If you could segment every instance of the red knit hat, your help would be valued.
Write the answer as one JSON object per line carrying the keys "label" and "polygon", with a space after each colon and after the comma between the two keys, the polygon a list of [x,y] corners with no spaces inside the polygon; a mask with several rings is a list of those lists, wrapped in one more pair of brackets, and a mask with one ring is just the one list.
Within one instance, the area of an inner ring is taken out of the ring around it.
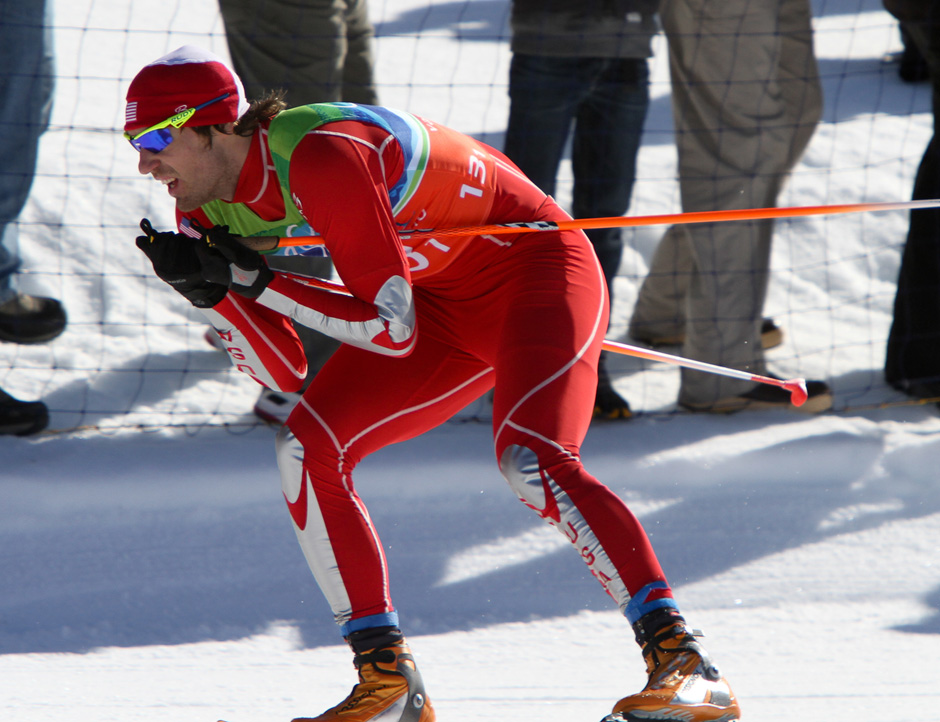
{"label": "red knit hat", "polygon": [[126,98],[125,131],[149,127],[187,109],[207,102],[227,93],[228,97],[199,110],[187,125],[194,126],[222,124],[235,121],[248,110],[250,104],[246,101],[242,82],[231,68],[220,58],[210,52],[196,46],[183,46],[145,66],[131,82]]}

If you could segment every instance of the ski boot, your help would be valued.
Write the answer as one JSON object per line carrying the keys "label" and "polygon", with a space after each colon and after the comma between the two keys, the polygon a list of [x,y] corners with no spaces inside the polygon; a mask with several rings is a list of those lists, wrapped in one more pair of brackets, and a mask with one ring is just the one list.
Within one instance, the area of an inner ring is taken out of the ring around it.
{"label": "ski boot", "polygon": [[359,681],[344,701],[315,718],[297,718],[292,722],[435,722],[435,713],[426,695],[421,676],[417,669],[411,652],[399,630],[393,627],[381,627],[352,633],[348,641],[355,655],[354,664],[358,671]]}
{"label": "ski boot", "polygon": [[640,693],[623,698],[614,705],[612,713],[602,722],[676,722],[732,722],[740,719],[740,708],[730,687],[697,639],[700,634],[691,630],[680,615],[672,610],[657,610],[643,617],[634,626],[647,666],[649,681]]}

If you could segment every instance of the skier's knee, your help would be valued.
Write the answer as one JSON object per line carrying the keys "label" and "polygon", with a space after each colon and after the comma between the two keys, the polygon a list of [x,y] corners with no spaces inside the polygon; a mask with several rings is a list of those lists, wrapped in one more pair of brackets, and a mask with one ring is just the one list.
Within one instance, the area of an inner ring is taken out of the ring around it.
{"label": "skier's knee", "polygon": [[499,460],[499,468],[509,485],[520,499],[529,506],[538,509],[545,509],[547,504],[545,487],[542,482],[542,478],[538,456],[533,450],[521,445],[510,445],[503,452]]}

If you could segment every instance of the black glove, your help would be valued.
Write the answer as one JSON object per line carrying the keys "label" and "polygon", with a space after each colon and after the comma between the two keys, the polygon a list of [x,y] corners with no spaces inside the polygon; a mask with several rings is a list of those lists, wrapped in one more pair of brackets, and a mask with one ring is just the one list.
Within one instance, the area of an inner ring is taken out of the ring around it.
{"label": "black glove", "polygon": [[257,298],[273,279],[274,275],[261,254],[242,245],[235,237],[230,234],[228,226],[215,226],[210,229],[197,228],[204,236],[206,242],[197,244],[196,252],[202,267],[203,278],[210,282],[225,285],[235,292],[247,298]]}
{"label": "black glove", "polygon": [[203,277],[202,268],[197,252],[197,245],[202,242],[182,234],[169,232],[156,232],[148,219],[143,219],[139,225],[145,235],[137,237],[136,244],[148,257],[152,262],[156,275],[199,308],[211,308],[220,302],[225,296],[228,289],[226,285],[210,282]]}

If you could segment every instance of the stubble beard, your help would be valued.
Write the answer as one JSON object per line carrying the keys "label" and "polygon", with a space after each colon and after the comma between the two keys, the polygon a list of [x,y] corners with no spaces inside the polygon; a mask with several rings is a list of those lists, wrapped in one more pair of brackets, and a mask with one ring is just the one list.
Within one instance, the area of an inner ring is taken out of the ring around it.
{"label": "stubble beard", "polygon": [[232,195],[223,190],[223,177],[221,173],[207,178],[198,189],[190,187],[186,193],[176,198],[176,205],[179,211],[186,213],[194,211],[210,202],[218,200],[226,200]]}
{"label": "stubble beard", "polygon": [[214,151],[212,146],[208,145],[205,149],[204,163],[197,167],[192,174],[193,179],[184,185],[183,194],[176,198],[176,204],[179,211],[186,213],[194,211],[211,202],[219,200],[229,201],[233,198],[241,168],[235,168],[227,156]]}

